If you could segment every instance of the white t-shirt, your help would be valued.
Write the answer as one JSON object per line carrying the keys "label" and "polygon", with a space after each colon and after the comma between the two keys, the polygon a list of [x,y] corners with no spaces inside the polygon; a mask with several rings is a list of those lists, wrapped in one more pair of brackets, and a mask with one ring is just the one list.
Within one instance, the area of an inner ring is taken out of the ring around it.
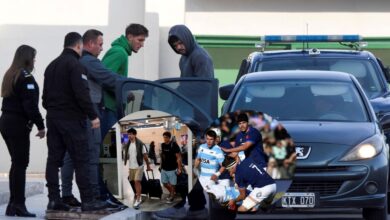
{"label": "white t-shirt", "polygon": [[[138,164],[137,159],[137,153],[136,146],[135,142],[130,142],[129,149],[128,154],[129,152],[129,168],[132,169],[136,169],[140,167]],[[148,153],[147,152],[144,146],[142,149],[142,154]],[[142,164],[144,160],[142,155]],[[140,165],[143,166],[143,165],[144,164]]]}

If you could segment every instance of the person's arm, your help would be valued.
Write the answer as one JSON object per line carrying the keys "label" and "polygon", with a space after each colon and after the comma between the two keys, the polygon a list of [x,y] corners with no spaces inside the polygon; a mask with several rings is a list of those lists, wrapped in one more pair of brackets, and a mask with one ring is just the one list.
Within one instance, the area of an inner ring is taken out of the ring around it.
{"label": "person's arm", "polygon": [[217,173],[216,173],[211,176],[211,180],[215,181],[216,182],[221,174],[222,173],[223,173],[225,169],[226,168],[222,166],[222,162],[223,162],[225,157],[224,154],[221,149],[218,148],[216,155],[216,158],[220,166],[220,168]]}
{"label": "person's arm", "polygon": [[115,92],[116,81],[122,79],[126,78],[122,76],[121,76],[105,67],[101,61],[96,58],[90,59],[91,60],[86,60],[87,57],[81,59],[81,63],[88,69],[88,78],[102,86],[104,90],[109,90],[113,92]]}
{"label": "person's arm", "polygon": [[228,205],[229,209],[234,209],[231,207],[235,207],[236,203],[241,201],[245,199],[246,195],[246,189],[244,188],[239,188],[239,193],[240,193],[238,197],[235,199],[233,199],[229,200]]}
{"label": "person's arm", "polygon": [[201,161],[200,158],[196,158],[194,164],[194,168],[198,168],[200,164]]}
{"label": "person's arm", "polygon": [[147,171],[151,171],[152,169],[151,170],[150,165],[148,157],[148,152],[146,151],[146,147],[147,146],[143,145],[143,149],[142,151],[144,160],[147,166]]}
{"label": "person's arm", "polygon": [[[73,67],[71,67],[70,78],[71,86],[78,104],[91,121],[93,124],[96,119],[99,120],[93,106],[92,102],[90,98],[88,85],[87,82],[87,72],[81,64],[77,63],[72,63]],[[92,128],[96,128],[98,127],[94,127]]]}
{"label": "person's arm", "polygon": [[122,52],[118,50],[111,50],[111,48],[103,58],[102,62],[105,67],[112,71],[116,73],[119,73],[122,68],[127,70],[128,64],[128,55],[124,52]]}
{"label": "person's arm", "polygon": [[213,174],[210,179],[214,181],[217,181],[219,177],[221,174],[222,173],[225,171],[225,167],[222,166],[222,164],[220,164],[220,168],[217,173]]}
{"label": "person's arm", "polygon": [[178,166],[178,170],[177,174],[180,175],[182,172],[182,160],[181,153],[176,153],[176,158]]}
{"label": "person's arm", "polygon": [[30,120],[36,125],[39,131],[38,132],[37,136],[41,138],[45,137],[45,127],[43,121],[43,119],[38,107],[39,100],[39,90],[38,86],[36,82],[31,74],[26,75],[22,72],[21,75],[19,79],[21,79],[21,83],[19,85],[21,86],[20,95],[24,112],[26,112],[29,119]]}
{"label": "person's arm", "polygon": [[236,152],[244,151],[250,148],[253,144],[253,142],[249,141],[246,142],[238,147],[231,148],[229,149],[225,148],[221,148],[223,151],[227,153]]}

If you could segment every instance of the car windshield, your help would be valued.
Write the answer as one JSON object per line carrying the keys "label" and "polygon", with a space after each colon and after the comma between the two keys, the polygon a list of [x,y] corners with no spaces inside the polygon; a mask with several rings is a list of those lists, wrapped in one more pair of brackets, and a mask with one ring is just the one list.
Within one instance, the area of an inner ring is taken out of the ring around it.
{"label": "car windshield", "polygon": [[367,96],[371,99],[377,97],[382,94],[386,90],[380,82],[378,78],[377,72],[372,62],[373,61],[360,59],[328,58],[312,57],[304,56],[306,57],[296,58],[280,59],[264,60],[256,64],[255,72],[262,71],[290,70],[320,70],[335,71],[346,72],[351,74],[355,76],[361,85],[365,92]]}
{"label": "car windshield", "polygon": [[244,83],[239,90],[233,101],[231,110],[235,111],[241,109],[251,109],[267,113],[278,120],[294,120],[317,121],[337,121],[360,122],[364,122],[368,121],[368,116],[361,98],[355,86],[351,83],[347,83],[328,81],[315,81],[311,80],[303,81],[291,81],[263,81]]}

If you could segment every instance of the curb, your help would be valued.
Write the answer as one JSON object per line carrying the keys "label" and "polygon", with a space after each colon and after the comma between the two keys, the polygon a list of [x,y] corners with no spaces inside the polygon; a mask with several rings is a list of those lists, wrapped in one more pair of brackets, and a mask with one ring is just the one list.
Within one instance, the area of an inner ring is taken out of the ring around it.
{"label": "curb", "polygon": [[[26,182],[26,186],[25,193],[26,198],[34,195],[41,194],[44,192],[44,183],[42,182]],[[2,205],[8,203],[10,194],[9,189],[9,182],[7,181],[0,181],[0,205]]]}

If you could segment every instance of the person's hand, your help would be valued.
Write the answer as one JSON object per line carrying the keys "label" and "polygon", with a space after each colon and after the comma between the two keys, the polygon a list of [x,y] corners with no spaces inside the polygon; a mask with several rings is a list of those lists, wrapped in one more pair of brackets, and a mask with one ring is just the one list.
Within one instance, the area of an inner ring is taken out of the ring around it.
{"label": "person's hand", "polygon": [[147,171],[152,171],[152,170],[149,164],[147,164]]}
{"label": "person's hand", "polygon": [[41,131],[40,129],[36,135],[38,137],[41,139],[45,137],[46,132],[45,129],[42,129]]}
{"label": "person's hand", "polygon": [[182,171],[181,168],[178,168],[177,171],[177,175],[181,175]]}
{"label": "person's hand", "polygon": [[218,178],[215,174],[213,174],[210,179],[214,181],[215,182],[217,182]]}
{"label": "person's hand", "polygon": [[95,118],[95,119],[91,121],[92,127],[94,129],[101,127],[100,126],[100,122],[99,118]]}
{"label": "person's hand", "polygon": [[229,200],[228,205],[228,209],[232,211],[235,211],[236,207],[236,204],[234,200]]}

